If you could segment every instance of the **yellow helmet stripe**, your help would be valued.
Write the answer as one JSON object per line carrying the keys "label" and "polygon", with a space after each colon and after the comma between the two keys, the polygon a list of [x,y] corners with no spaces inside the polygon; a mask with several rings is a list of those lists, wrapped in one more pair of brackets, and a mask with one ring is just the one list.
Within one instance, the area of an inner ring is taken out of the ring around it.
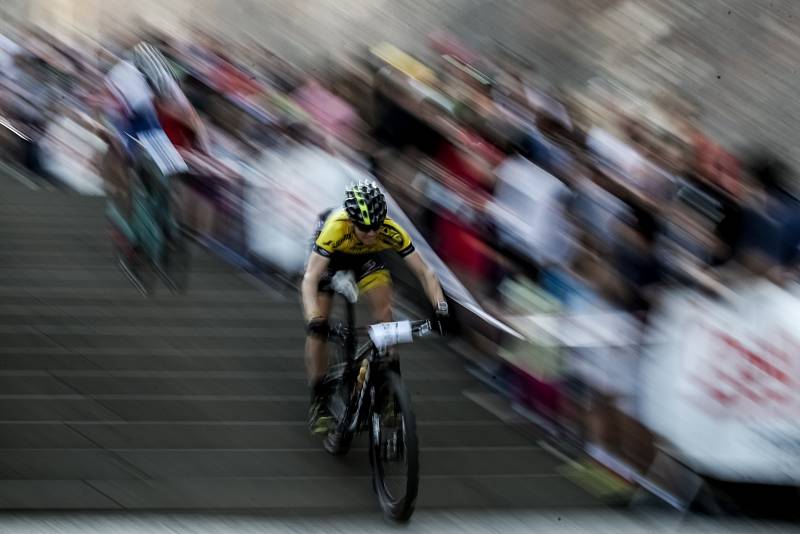
{"label": "yellow helmet stripe", "polygon": [[368,209],[367,204],[357,186],[352,189],[354,196],[361,212],[363,224],[368,226],[371,225],[371,222]]}

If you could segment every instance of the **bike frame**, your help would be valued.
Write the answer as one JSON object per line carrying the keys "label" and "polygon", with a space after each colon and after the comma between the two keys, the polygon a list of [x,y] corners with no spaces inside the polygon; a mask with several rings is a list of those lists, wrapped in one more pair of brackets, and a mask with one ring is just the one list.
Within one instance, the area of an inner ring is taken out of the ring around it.
{"label": "bike frame", "polygon": [[[365,430],[369,433],[369,454],[373,477],[373,485],[382,509],[387,516],[400,521],[407,521],[413,512],[419,487],[419,450],[415,419],[408,390],[393,365],[391,346],[411,342],[413,337],[423,337],[433,332],[432,323],[428,320],[379,323],[368,327],[369,340],[356,349],[356,330],[354,326],[354,304],[357,298],[352,279],[338,283],[334,277],[332,284],[336,291],[346,298],[348,315],[346,323],[339,323],[330,330],[329,340],[346,353],[328,372],[329,380],[338,382],[336,393],[329,398],[331,412],[336,422],[336,427],[328,432],[324,448],[333,455],[347,454],[355,436]],[[386,462],[399,459],[407,460],[403,493],[399,495],[387,488]],[[398,403],[401,410],[400,428],[383,430],[385,408],[384,402],[391,399]]]}
{"label": "bike frame", "polygon": [[[372,408],[376,400],[376,386],[380,386],[380,376],[389,363],[386,358],[389,350],[379,350],[371,340],[366,342],[355,351],[348,350],[348,358],[343,376],[348,387],[353,386],[352,393],[356,393],[353,380],[357,380],[359,366],[366,358],[366,371],[363,383],[357,392],[358,397],[350,400],[346,407],[346,411],[343,420],[347,422],[343,430],[353,434],[370,429]],[[349,324],[346,329],[339,327],[333,329],[331,336],[342,338],[346,348],[354,346],[356,341],[352,309],[348,309]],[[347,302],[348,308],[352,308],[354,304]]]}
{"label": "bike frame", "polygon": [[365,343],[356,350],[356,341],[353,310],[354,305],[347,301],[348,313],[348,324],[333,329],[331,336],[341,338],[346,352],[346,360],[342,378],[353,396],[356,392],[356,384],[361,363],[366,357],[366,375],[355,399],[351,396],[345,407],[345,412],[342,420],[347,421],[346,426],[341,430],[354,434],[364,429],[367,417],[374,395],[371,391],[373,364],[375,360],[374,356],[376,349],[371,341]]}

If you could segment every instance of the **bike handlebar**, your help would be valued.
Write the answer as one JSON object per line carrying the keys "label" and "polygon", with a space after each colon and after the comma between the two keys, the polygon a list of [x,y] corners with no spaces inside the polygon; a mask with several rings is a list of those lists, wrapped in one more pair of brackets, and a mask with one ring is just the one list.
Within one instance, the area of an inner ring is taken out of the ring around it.
{"label": "bike handlebar", "polygon": [[379,323],[366,328],[370,338],[377,348],[385,348],[399,344],[406,343],[410,343],[414,337],[425,337],[434,333],[434,321],[427,319],[428,320],[403,321]]}

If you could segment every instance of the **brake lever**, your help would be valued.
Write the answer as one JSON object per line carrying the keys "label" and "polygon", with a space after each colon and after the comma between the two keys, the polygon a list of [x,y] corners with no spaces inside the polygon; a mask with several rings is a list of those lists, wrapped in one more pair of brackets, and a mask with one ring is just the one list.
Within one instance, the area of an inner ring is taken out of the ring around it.
{"label": "brake lever", "polygon": [[443,321],[442,320],[437,318],[437,319],[431,322],[436,325],[435,326],[435,327],[441,337],[446,337],[447,333],[447,330]]}
{"label": "brake lever", "polygon": [[418,333],[417,331],[418,336],[423,337],[424,337],[432,333],[433,329],[432,322],[428,320],[418,328]]}

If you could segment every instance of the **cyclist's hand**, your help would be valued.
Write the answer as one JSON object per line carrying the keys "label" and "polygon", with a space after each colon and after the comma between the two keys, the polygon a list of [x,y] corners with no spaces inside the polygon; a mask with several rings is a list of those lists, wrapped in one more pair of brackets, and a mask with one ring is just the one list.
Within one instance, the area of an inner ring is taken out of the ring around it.
{"label": "cyclist's hand", "polygon": [[447,335],[450,320],[449,307],[447,302],[445,300],[438,302],[434,310],[436,327],[438,328],[440,334],[443,336]]}

